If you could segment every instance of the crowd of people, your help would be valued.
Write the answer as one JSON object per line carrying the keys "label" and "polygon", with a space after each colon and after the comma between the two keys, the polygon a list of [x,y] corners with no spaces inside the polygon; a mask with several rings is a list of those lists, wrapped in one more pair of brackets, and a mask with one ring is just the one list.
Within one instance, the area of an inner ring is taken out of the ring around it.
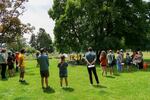
{"label": "crowd of people", "polygon": [[[131,56],[129,52],[126,52],[126,57],[123,55],[125,54],[123,50],[122,49],[117,51],[117,55],[116,56],[112,50],[104,51],[104,50],[100,52],[99,58],[99,62],[102,69],[102,76],[107,76],[107,69],[109,69],[110,75],[113,75],[114,73],[114,67],[117,66],[117,70],[118,72],[122,72],[125,68],[127,71],[131,71],[131,65],[135,65],[138,69],[142,69],[143,67],[143,55],[141,51],[135,51]],[[2,80],[8,79],[6,77],[6,73],[7,67],[8,65],[8,72],[10,77],[14,76],[16,74],[14,73],[20,71],[19,82],[26,82],[24,78],[25,72],[25,66],[26,68],[25,59],[25,49],[20,50],[20,52],[13,53],[11,52],[7,52],[5,48],[2,48],[0,52],[0,58],[1,74]],[[42,88],[49,88],[48,82],[49,72],[49,59],[45,49],[43,47],[36,55],[37,63],[37,67],[41,68],[40,69],[41,81]],[[96,70],[96,62],[97,58],[96,54],[90,46],[88,49],[88,51],[85,55],[85,60],[87,63],[87,68],[89,76],[90,84],[93,85],[92,72],[94,75],[95,79],[97,83],[97,85],[100,83],[99,80]],[[61,55],[60,58],[61,59],[59,63],[58,64],[59,73],[60,81],[60,86],[63,87],[63,80],[65,81],[65,85],[66,87],[68,86],[68,82],[67,78],[68,76],[68,72],[67,70],[68,64],[65,60],[65,55]]]}
{"label": "crowd of people", "polygon": [[[108,70],[106,69],[109,69],[110,73],[110,75],[113,75],[114,73],[114,67],[117,67],[117,71],[120,72],[124,71],[126,69],[127,71],[131,71],[131,66],[134,66],[138,68],[136,69],[143,69],[143,55],[141,51],[134,51],[132,55],[131,56],[129,52],[126,52],[126,57],[123,55],[125,54],[123,50],[121,49],[122,50],[117,50],[116,54],[117,52],[116,58],[114,52],[112,50],[108,50],[107,52],[103,50],[100,53],[99,58],[99,62],[102,69],[102,76],[107,76],[107,72]],[[87,63],[87,67],[89,75],[90,83],[93,84],[92,75],[92,71],[96,80],[97,84],[99,84],[99,80],[97,74],[95,65],[96,59],[96,52],[95,54],[93,50],[90,46],[88,49],[88,51],[85,55],[85,60]]]}
{"label": "crowd of people", "polygon": [[9,77],[12,77],[16,74],[14,73],[19,71],[20,68],[20,80],[18,81],[22,82],[25,82],[24,77],[25,68],[24,59],[25,61],[24,57],[25,49],[22,49],[20,52],[19,54],[19,52],[13,53],[10,51],[6,52],[8,51],[4,48],[3,47],[0,51],[0,62],[1,74],[2,80],[6,80],[7,79],[6,75],[7,69],[8,66],[8,71]]}

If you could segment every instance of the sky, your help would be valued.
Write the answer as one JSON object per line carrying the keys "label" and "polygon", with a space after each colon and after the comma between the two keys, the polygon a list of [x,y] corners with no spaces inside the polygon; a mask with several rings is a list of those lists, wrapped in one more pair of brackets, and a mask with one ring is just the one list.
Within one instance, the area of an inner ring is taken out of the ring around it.
{"label": "sky", "polygon": [[[28,0],[30,1],[25,4],[26,9],[26,13],[25,11],[24,14],[20,17],[22,22],[26,24],[26,23],[30,23],[33,27],[34,25],[36,29],[34,33],[37,34],[37,33],[39,29],[39,28],[43,28],[45,29],[47,33],[49,33],[53,41],[54,39],[53,31],[55,23],[51,18],[50,18],[48,14],[48,10],[52,7],[53,1],[54,0]],[[31,34],[25,34],[25,39],[26,37],[28,42],[29,41]]]}
{"label": "sky", "polygon": [[[53,3],[53,0],[29,0],[28,4],[27,2],[25,6],[26,7],[26,11],[23,15],[22,17],[21,15],[21,19],[23,23],[29,23],[34,26],[35,26],[36,29],[34,33],[36,34],[37,33],[39,28],[43,28],[45,29],[47,33],[49,33],[53,41],[54,39],[53,31],[55,24],[55,22],[50,18],[48,14],[48,10],[52,7]],[[29,34],[27,35],[26,33],[25,38],[27,38],[27,41],[31,40],[30,39],[31,34]],[[143,0],[146,1],[150,1],[150,0]]]}

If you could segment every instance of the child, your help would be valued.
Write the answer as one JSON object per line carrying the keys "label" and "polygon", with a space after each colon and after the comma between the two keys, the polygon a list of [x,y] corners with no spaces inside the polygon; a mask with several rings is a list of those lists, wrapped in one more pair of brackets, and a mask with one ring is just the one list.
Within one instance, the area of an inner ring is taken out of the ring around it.
{"label": "child", "polygon": [[20,77],[19,82],[27,82],[24,80],[25,66],[25,54],[24,56],[25,52],[25,49],[23,49],[20,51],[19,58],[19,63],[20,73]]}
{"label": "child", "polygon": [[58,63],[59,73],[60,81],[60,85],[62,88],[63,79],[65,79],[66,88],[68,85],[68,79],[67,81],[68,74],[67,69],[68,65],[65,61],[65,56],[63,54],[61,57],[61,60],[59,64]]}
{"label": "child", "polygon": [[9,75],[10,77],[14,76],[14,58],[12,54],[11,56],[11,52],[8,52],[7,64],[8,66]]}
{"label": "child", "polygon": [[49,62],[48,57],[45,52],[45,49],[41,48],[43,49],[40,50],[41,54],[38,58],[38,62],[40,66],[40,70],[41,80],[42,88],[45,89],[44,84],[44,80],[45,78],[46,89],[50,88],[49,87],[48,84],[49,70]]}
{"label": "child", "polygon": [[130,67],[132,58],[130,57],[129,53],[126,53],[126,61],[127,71],[130,71]]}
{"label": "child", "polygon": [[102,67],[103,73],[102,71],[102,75],[103,77],[105,72],[105,76],[107,76],[107,72],[106,69],[107,65],[107,61],[106,52],[104,51],[102,51],[99,58],[101,67]]}

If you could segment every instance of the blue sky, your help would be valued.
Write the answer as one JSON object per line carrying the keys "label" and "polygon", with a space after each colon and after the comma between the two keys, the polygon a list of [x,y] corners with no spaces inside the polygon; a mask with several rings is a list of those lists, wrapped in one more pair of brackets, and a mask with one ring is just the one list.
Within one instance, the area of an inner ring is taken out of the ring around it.
{"label": "blue sky", "polygon": [[[54,40],[53,30],[54,28],[55,22],[48,16],[48,12],[49,8],[51,8],[53,4],[53,0],[29,0],[28,4],[27,2],[26,5],[26,9],[27,11],[25,12],[23,16],[21,16],[21,19],[23,23],[32,23],[30,24],[36,27],[36,29],[34,33],[37,33],[38,29],[41,27],[45,29],[47,33],[49,33],[53,40]],[[29,42],[30,37],[31,33],[30,35],[25,35],[25,39],[26,37]],[[150,1],[150,0],[143,0],[146,1]]]}

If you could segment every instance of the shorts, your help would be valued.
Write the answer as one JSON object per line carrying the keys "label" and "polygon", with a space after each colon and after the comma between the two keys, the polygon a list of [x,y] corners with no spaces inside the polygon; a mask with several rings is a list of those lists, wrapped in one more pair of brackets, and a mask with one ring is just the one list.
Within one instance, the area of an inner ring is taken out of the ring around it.
{"label": "shorts", "polygon": [[61,78],[68,77],[68,74],[66,70],[62,71],[59,72],[59,77]]}
{"label": "shorts", "polygon": [[40,71],[41,78],[42,77],[49,77],[49,70],[44,70],[46,71]]}
{"label": "shorts", "polygon": [[20,67],[20,73],[25,73],[25,68],[24,67]]}

